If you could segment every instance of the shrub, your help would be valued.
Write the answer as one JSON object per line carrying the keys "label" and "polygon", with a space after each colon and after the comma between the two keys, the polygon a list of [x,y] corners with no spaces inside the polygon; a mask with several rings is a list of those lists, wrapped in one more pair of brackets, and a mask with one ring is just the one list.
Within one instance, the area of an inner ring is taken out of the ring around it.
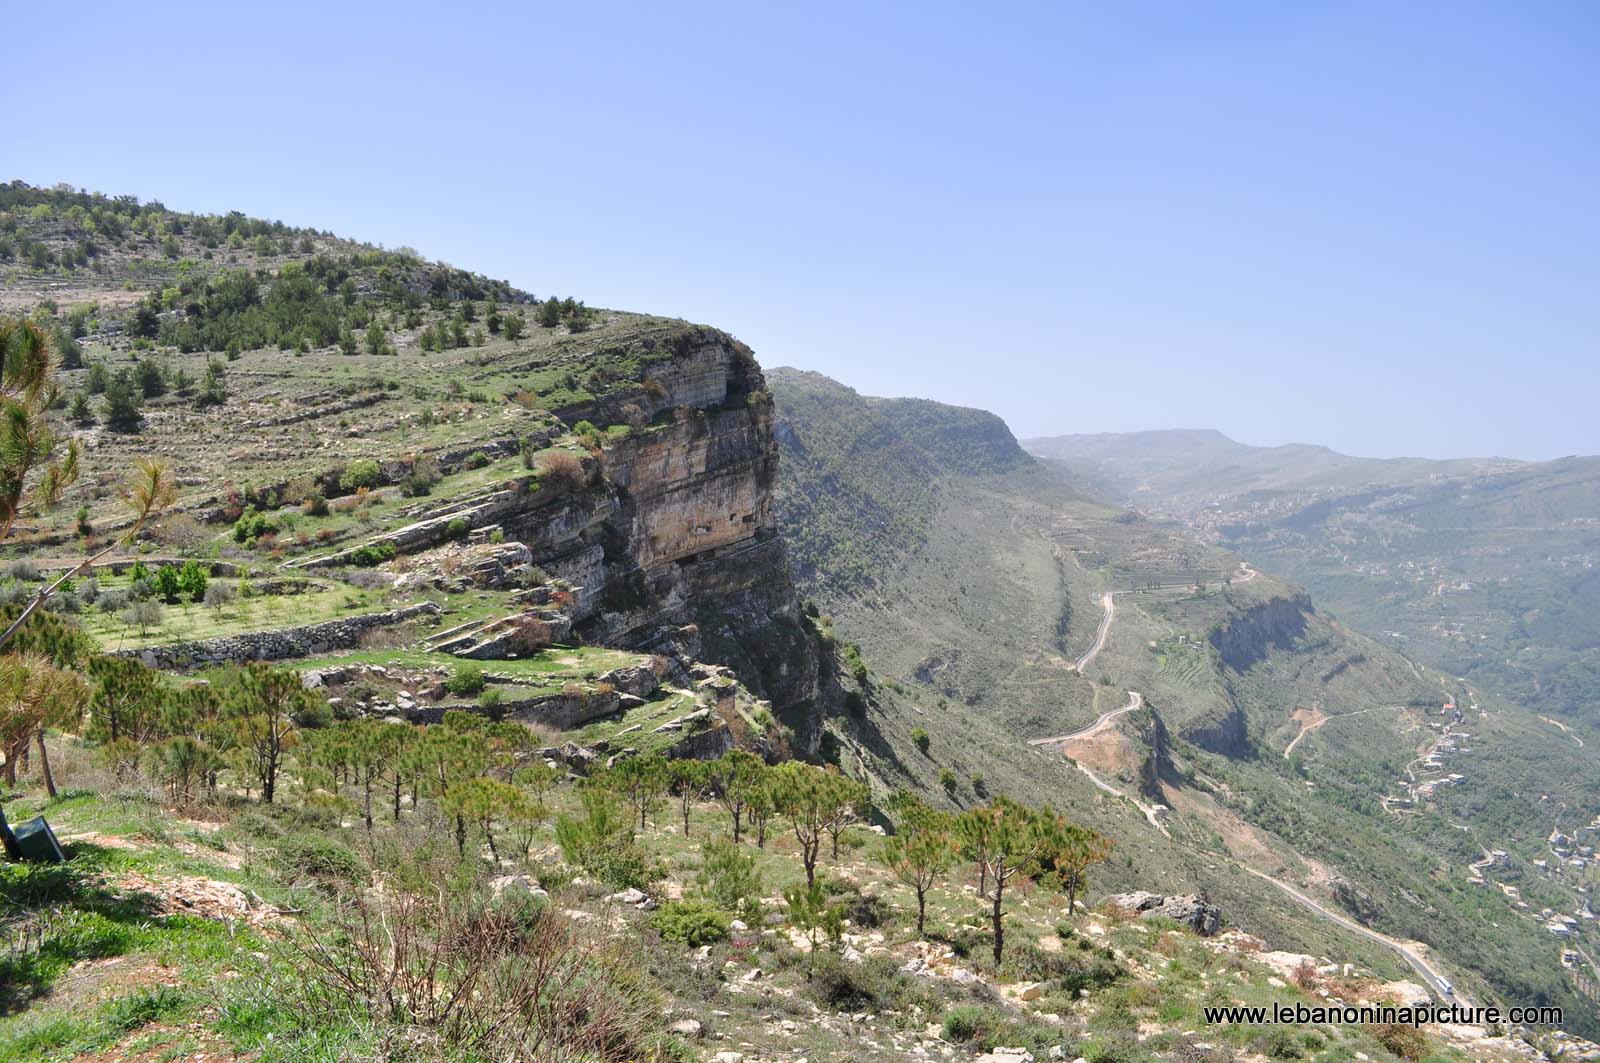
{"label": "shrub", "polygon": [[408,1027],[406,1039],[423,1030],[426,1050],[402,1053],[405,1058],[623,1060],[648,1058],[647,1042],[659,1028],[656,1007],[639,974],[638,953],[597,938],[569,919],[523,906],[489,905],[463,893],[455,883],[428,881],[425,888],[359,893],[336,913],[334,931],[322,935],[303,933],[292,938],[302,990],[293,1002],[297,1027],[346,1029],[353,1016],[373,1016]]}
{"label": "shrub", "polygon": [[484,691],[486,683],[481,666],[465,665],[457,668],[445,682],[446,689],[451,693],[460,696],[474,696]]}
{"label": "shrub", "polygon": [[664,939],[678,942],[690,947],[699,947],[727,939],[731,918],[728,913],[706,902],[695,900],[669,902],[651,916],[650,923]]}
{"label": "shrub", "polygon": [[442,475],[436,462],[430,458],[423,457],[416,460],[400,485],[402,494],[409,497],[426,497],[441,479]]}
{"label": "shrub", "polygon": [[326,517],[329,513],[329,505],[327,500],[321,493],[312,493],[305,498],[301,507],[302,514],[309,517]]}
{"label": "shrub", "polygon": [[466,520],[461,517],[455,517],[447,523],[445,531],[446,537],[450,539],[465,539],[469,533],[470,529]]}
{"label": "shrub", "polygon": [[697,890],[704,899],[722,909],[743,914],[754,914],[759,908],[763,887],[755,853],[749,846],[735,844],[729,838],[716,838],[705,845],[701,868],[696,877]]}
{"label": "shrub", "polygon": [[394,559],[397,555],[396,547],[392,543],[380,542],[365,545],[354,550],[350,556],[350,563],[360,567],[374,567]]}
{"label": "shrub", "polygon": [[464,463],[466,468],[474,470],[483,468],[487,466],[492,462],[486,452],[480,449],[475,451],[466,458]]}
{"label": "shrub", "polygon": [[556,451],[545,455],[540,459],[537,471],[540,478],[571,491],[580,491],[588,485],[588,475],[585,471],[581,459],[567,451]]}
{"label": "shrub", "polygon": [[925,728],[920,727],[912,728],[911,735],[911,739],[918,749],[925,755],[928,753],[930,745],[930,737]]}
{"label": "shrub", "polygon": [[374,459],[357,459],[346,466],[339,479],[339,487],[347,493],[354,492],[364,487],[369,489],[382,484],[382,469]]}
{"label": "shrub", "polygon": [[1370,1024],[1366,1030],[1388,1051],[1401,1058],[1408,1060],[1418,1060],[1427,1052],[1428,1044],[1426,1036],[1421,1030],[1407,1024],[1397,1023]]}
{"label": "shrub", "polygon": [[941,1025],[942,1033],[946,1040],[959,1043],[966,1043],[975,1040],[990,1024],[992,1017],[984,1008],[969,1004],[953,1006],[944,1014]]}
{"label": "shrub", "polygon": [[631,815],[625,811],[615,795],[602,788],[591,786],[580,791],[582,811],[579,815],[565,814],[558,817],[555,830],[557,840],[567,860],[615,889],[629,888],[648,889],[659,877],[659,870],[633,836]]}
{"label": "shrub", "polygon": [[276,532],[278,526],[264,514],[258,511],[253,505],[246,508],[234,525],[232,535],[234,541],[243,544],[250,544],[264,536]]}
{"label": "shrub", "polygon": [[367,877],[366,864],[352,849],[335,839],[316,833],[295,833],[287,835],[277,842],[275,858],[280,869],[291,875],[303,875],[329,882],[359,883]]}

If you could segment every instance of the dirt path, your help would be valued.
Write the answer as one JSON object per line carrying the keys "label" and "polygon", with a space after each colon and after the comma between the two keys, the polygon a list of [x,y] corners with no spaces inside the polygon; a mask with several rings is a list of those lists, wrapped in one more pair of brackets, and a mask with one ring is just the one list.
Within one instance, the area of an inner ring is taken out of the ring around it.
{"label": "dirt path", "polygon": [[1584,745],[1582,738],[1575,734],[1566,724],[1545,715],[1539,715],[1538,719],[1559,729],[1576,743],[1581,749]]}
{"label": "dirt path", "polygon": [[[1054,747],[1065,754],[1066,745],[1075,741],[1091,740],[1114,725],[1116,718],[1142,707],[1143,700],[1141,692],[1129,691],[1129,702],[1120,708],[1103,713],[1092,723],[1073,732],[1053,737],[1030,740],[1029,745],[1037,747],[1046,746]],[[1096,787],[1111,795],[1129,800],[1138,807],[1150,824],[1165,836],[1171,837],[1160,817],[1167,809],[1163,806],[1145,802],[1111,784],[1080,760],[1073,758],[1073,765],[1089,778]]]}
{"label": "dirt path", "polygon": [[1374,706],[1373,707],[1333,716],[1321,716],[1309,719],[1302,724],[1300,731],[1284,750],[1283,755],[1287,760],[1295,747],[1310,733],[1320,728],[1331,721],[1375,711],[1390,710],[1398,710],[1405,707],[1400,705]]}

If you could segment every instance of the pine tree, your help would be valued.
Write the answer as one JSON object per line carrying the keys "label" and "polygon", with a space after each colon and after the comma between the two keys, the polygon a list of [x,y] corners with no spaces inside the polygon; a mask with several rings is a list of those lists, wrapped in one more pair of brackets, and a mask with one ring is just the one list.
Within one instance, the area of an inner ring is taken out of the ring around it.
{"label": "pine tree", "polygon": [[899,881],[913,889],[917,900],[917,934],[924,937],[927,892],[952,865],[957,855],[957,846],[951,831],[953,820],[949,814],[931,809],[912,798],[910,803],[903,804],[896,834],[886,838],[880,852],[880,859]]}
{"label": "pine tree", "polygon": [[1004,936],[1004,899],[1007,888],[1017,876],[1031,878],[1039,872],[1039,860],[1046,846],[1047,834],[1041,827],[1041,817],[1037,812],[1007,798],[999,797],[990,805],[965,811],[956,819],[956,832],[967,852],[974,855],[990,886],[991,916],[994,964],[998,968],[1003,960]]}
{"label": "pine tree", "polygon": [[134,433],[140,430],[142,422],[141,406],[142,400],[135,388],[131,374],[124,368],[116,373],[105,385],[103,416],[106,425],[114,431],[125,433]]}

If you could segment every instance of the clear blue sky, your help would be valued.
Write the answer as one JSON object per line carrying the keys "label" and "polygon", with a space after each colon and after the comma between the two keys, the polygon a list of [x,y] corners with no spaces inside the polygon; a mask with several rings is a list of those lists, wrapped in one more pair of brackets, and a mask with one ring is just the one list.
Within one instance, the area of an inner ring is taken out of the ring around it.
{"label": "clear blue sky", "polygon": [[1600,3],[936,4],[535,5],[269,4],[11,5],[8,51],[0,177],[134,194],[188,210],[237,209],[421,252],[590,304],[673,314],[726,327],[753,345],[764,364],[816,368],[869,393],[920,395],[999,411],[1020,435],[1210,425],[1250,443],[1319,442],[1359,454],[1556,456],[1600,447]]}

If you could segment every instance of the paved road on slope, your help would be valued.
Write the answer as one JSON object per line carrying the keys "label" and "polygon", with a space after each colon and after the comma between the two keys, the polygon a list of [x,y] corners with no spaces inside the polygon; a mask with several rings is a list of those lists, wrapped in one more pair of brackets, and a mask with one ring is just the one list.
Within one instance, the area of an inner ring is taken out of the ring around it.
{"label": "paved road on slope", "polygon": [[1128,703],[1120,708],[1103,713],[1092,723],[1076,731],[1056,736],[1029,740],[1029,745],[1038,746],[1061,744],[1071,741],[1091,737],[1105,728],[1118,717],[1138,709],[1142,706],[1142,694],[1136,691],[1128,691],[1129,697]]}
{"label": "paved road on slope", "polygon": [[1113,622],[1115,609],[1114,592],[1108,591],[1103,593],[1100,600],[1103,610],[1103,614],[1093,644],[1075,663],[1073,667],[1081,676],[1087,667],[1103,648],[1107,640]]}
{"label": "paved road on slope", "polygon": [[1254,868],[1239,864],[1243,870],[1272,884],[1304,906],[1346,929],[1383,945],[1400,954],[1417,973],[1422,976],[1428,988],[1442,999],[1452,999],[1467,1007],[1474,1005],[1459,989],[1451,996],[1444,992],[1445,977],[1419,952],[1402,942],[1366,927],[1345,916],[1331,910],[1297,888]]}

